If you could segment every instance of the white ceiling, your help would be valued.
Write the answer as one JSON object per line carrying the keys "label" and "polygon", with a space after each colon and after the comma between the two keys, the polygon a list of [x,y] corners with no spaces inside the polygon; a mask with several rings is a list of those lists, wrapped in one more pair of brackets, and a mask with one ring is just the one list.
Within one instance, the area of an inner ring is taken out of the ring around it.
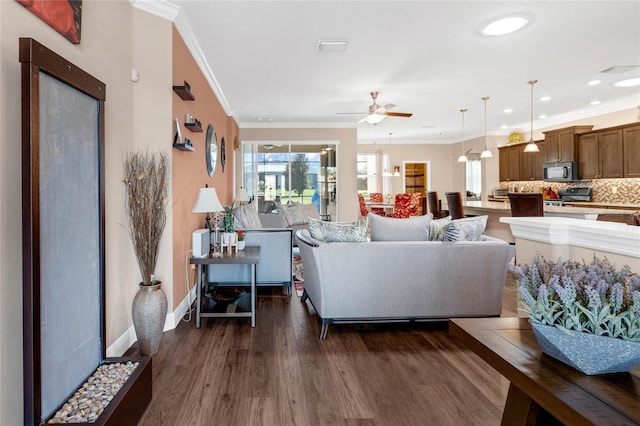
{"label": "white ceiling", "polygon": [[[527,80],[538,79],[534,89],[534,129],[558,125],[572,120],[635,107],[640,104],[640,87],[620,88],[612,86],[615,81],[640,75],[640,68],[616,74],[600,72],[613,66],[640,65],[640,1],[249,1],[133,0],[135,5],[158,14],[158,9],[175,16],[176,26],[201,64],[228,114],[233,115],[241,127],[357,127],[359,143],[383,142],[402,143],[452,143],[461,141],[461,108],[465,108],[465,140],[484,135],[484,106],[481,98],[488,95],[487,124],[489,134],[508,134],[513,128],[528,133],[530,122],[530,87]],[[494,19],[514,14],[528,16],[530,24],[521,31],[502,37],[482,37],[480,27]],[[379,90],[378,104],[395,103],[394,112],[413,112],[412,118],[387,117],[380,125],[358,124],[372,102],[368,92]],[[322,52],[315,49],[318,39],[347,39],[349,43],[345,52]],[[595,78],[604,81],[592,88],[585,84]],[[362,112],[362,115],[338,115],[337,112]],[[539,101],[544,94],[552,98],[546,102]],[[596,106],[589,105],[594,99],[602,102]],[[504,108],[513,108],[513,113],[505,114]]]}

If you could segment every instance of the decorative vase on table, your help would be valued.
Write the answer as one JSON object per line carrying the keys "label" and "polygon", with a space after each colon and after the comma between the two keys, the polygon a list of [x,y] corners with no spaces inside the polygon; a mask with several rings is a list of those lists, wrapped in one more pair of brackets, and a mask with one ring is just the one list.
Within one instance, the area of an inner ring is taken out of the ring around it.
{"label": "decorative vase on table", "polygon": [[515,265],[510,268],[518,283],[520,300],[524,308],[529,314],[531,325],[542,352],[565,363],[587,375],[626,372],[640,364],[640,276],[627,266],[617,269],[606,259],[593,258],[590,264],[569,260],[556,262],[548,261],[538,254],[530,265]]}
{"label": "decorative vase on table", "polygon": [[611,373],[626,372],[640,364],[640,343],[627,341],[583,332],[561,330],[557,327],[532,323],[532,328],[543,353],[548,355],[570,366],[587,375],[594,375]]}
{"label": "decorative vase on table", "polygon": [[152,285],[139,284],[139,289],[133,300],[132,307],[132,317],[135,331],[138,339],[138,343],[141,355],[150,356],[157,352],[162,338],[163,330],[167,312],[167,301],[166,296],[161,287],[162,283],[159,281],[153,281]]}

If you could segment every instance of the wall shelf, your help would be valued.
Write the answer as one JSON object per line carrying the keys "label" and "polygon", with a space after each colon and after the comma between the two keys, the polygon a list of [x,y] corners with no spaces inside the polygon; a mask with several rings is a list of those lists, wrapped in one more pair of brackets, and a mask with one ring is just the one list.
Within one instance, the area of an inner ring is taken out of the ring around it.
{"label": "wall shelf", "polygon": [[191,101],[195,100],[195,96],[191,93],[190,89],[190,85],[185,81],[183,86],[173,86],[173,90],[179,95],[181,99],[189,101]]}
{"label": "wall shelf", "polygon": [[184,143],[175,143],[173,144],[173,148],[174,148],[185,151],[195,152],[195,149],[193,145],[189,143],[190,144]]}
{"label": "wall shelf", "polygon": [[200,121],[196,120],[192,123],[185,123],[184,126],[190,130],[192,132],[199,133],[203,132],[203,130]]}

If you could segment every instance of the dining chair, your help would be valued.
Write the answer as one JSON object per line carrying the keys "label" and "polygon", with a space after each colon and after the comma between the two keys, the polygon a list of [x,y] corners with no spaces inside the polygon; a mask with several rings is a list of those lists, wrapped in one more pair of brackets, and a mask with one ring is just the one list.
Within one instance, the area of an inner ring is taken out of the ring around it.
{"label": "dining chair", "polygon": [[417,216],[419,212],[422,201],[422,192],[418,191],[416,191],[411,194],[410,205],[410,210],[409,212],[410,216]]}
{"label": "dining chair", "polygon": [[[370,201],[373,203],[384,203],[384,201],[383,194],[378,192],[374,192],[369,194]],[[382,216],[386,215],[384,208],[376,207],[372,207],[371,209],[371,213],[374,213]]]}
{"label": "dining chair", "polygon": [[464,210],[462,201],[462,197],[460,192],[445,192],[445,196],[447,200],[448,205],[449,213],[452,219],[457,219],[465,217],[464,214]]}
{"label": "dining chair", "polygon": [[367,217],[367,216],[369,212],[366,206],[365,200],[363,195],[362,194],[358,194],[358,198],[360,210],[361,217]]}
{"label": "dining chair", "polygon": [[410,210],[411,196],[405,192],[400,194],[396,194],[395,198],[394,209],[393,213],[390,217],[399,218],[406,218],[410,217]]}
{"label": "dining chair", "polygon": [[543,208],[543,195],[541,192],[529,193],[510,193],[507,194],[510,202],[511,214],[512,217],[538,217],[544,215]]}
{"label": "dining chair", "polygon": [[446,210],[441,210],[440,200],[439,200],[437,191],[427,191],[427,199],[428,209],[432,214],[434,219],[437,219],[447,217],[450,213]]}

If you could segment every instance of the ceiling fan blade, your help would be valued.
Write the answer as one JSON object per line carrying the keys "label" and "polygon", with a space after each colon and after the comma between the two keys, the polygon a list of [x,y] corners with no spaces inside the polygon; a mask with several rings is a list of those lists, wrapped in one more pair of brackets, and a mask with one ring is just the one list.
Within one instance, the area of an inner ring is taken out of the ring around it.
{"label": "ceiling fan blade", "polygon": [[392,112],[386,112],[385,114],[386,116],[401,117],[405,117],[407,118],[412,117],[413,114],[411,113]]}

